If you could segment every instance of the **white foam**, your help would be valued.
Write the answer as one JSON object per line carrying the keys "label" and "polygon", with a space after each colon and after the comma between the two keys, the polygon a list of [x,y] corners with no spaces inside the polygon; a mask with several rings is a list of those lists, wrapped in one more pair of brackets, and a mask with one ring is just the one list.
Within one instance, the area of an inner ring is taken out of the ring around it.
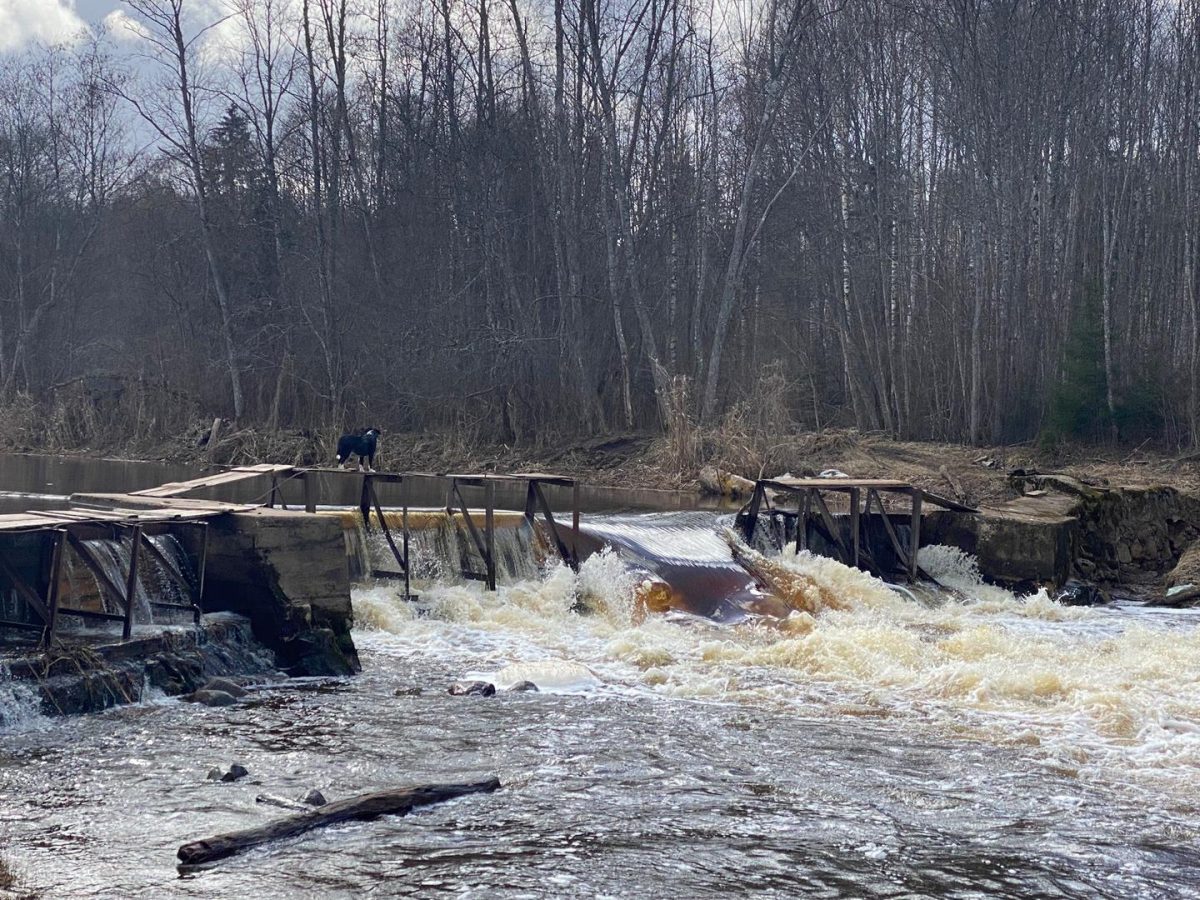
{"label": "white foam", "polygon": [[505,687],[520,680],[555,682],[559,670],[564,690],[595,678],[600,690],[792,707],[814,716],[838,716],[840,710],[865,710],[904,721],[898,728],[930,732],[940,737],[1022,747],[1061,769],[1106,781],[1163,785],[1190,792],[1200,785],[1200,699],[1200,634],[1191,615],[1144,615],[1138,609],[1096,610],[1063,607],[1041,592],[1024,599],[982,584],[969,557],[940,552],[924,556],[922,567],[954,583],[957,594],[920,604],[863,572],[789,547],[774,561],[839,599],[836,607],[795,611],[782,622],[722,626],[685,615],[651,615],[639,622],[634,615],[634,591],[641,576],[612,552],[589,557],[578,574],[561,565],[490,594],[477,583],[420,585],[422,617],[386,586],[355,590],[358,622],[379,631],[372,640],[387,654],[428,654],[463,672],[486,672]]}

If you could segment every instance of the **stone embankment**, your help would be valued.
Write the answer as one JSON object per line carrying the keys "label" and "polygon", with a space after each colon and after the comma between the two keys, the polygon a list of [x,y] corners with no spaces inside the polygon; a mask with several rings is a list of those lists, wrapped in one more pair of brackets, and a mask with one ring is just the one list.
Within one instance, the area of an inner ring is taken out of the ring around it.
{"label": "stone embankment", "polygon": [[1004,503],[982,507],[978,514],[931,512],[926,540],[930,543],[951,543],[978,555],[982,572],[995,580],[1012,584],[1049,584],[1060,586],[1071,577],[1097,584],[1121,585],[1153,597],[1177,585],[1200,582],[1200,550],[1193,545],[1200,535],[1200,498],[1165,485],[1092,485],[1074,477],[1017,470],[1010,475],[1010,484],[1021,495]]}

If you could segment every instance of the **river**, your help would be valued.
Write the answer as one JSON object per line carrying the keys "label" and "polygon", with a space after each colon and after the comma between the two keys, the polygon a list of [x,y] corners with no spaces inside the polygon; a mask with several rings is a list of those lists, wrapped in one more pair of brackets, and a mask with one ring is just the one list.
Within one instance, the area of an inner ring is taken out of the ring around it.
{"label": "river", "polygon": [[[676,613],[641,617],[633,601],[639,556],[677,567],[721,567],[720,513],[623,513],[585,516],[587,527],[624,550],[591,557],[576,575],[560,565],[487,594],[478,583],[421,583],[419,604],[407,603],[386,583],[354,590],[363,674],[355,679],[270,685],[234,708],[210,709],[164,699],[73,720],[29,716],[0,737],[0,851],[22,884],[48,897],[334,897],[341,896],[594,897],[817,896],[1200,897],[1200,634],[1195,613],[1148,610],[1131,604],[1089,609],[1062,607],[1043,595],[1021,599],[977,582],[968,560],[937,552],[923,561],[954,589],[907,596],[831,561],[786,555],[783,561],[839,598],[838,606],[795,613],[781,624],[721,623]],[[330,799],[411,782],[467,779],[499,775],[504,789],[395,818],[328,829],[181,875],[174,867],[174,850],[189,839],[261,822],[282,812],[254,803],[260,792],[296,798],[317,787]],[[445,687],[461,677],[536,681],[542,692],[452,698]],[[242,762],[252,776],[233,785],[205,781],[209,767]]]}

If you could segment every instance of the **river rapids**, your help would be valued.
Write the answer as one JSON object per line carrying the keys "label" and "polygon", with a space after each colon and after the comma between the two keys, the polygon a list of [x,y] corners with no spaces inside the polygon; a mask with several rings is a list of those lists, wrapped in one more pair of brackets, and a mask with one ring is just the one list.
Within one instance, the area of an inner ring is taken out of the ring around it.
{"label": "river rapids", "polygon": [[[441,579],[418,584],[414,603],[389,582],[355,588],[354,600],[364,672],[354,680],[274,684],[235,707],[214,710],[164,699],[73,720],[26,718],[0,737],[0,853],[22,885],[47,897],[334,897],[338,896],[593,897],[843,896],[1200,897],[1200,631],[1196,614],[1123,605],[1066,608],[1041,593],[1021,598],[982,583],[969,558],[943,548],[926,548],[921,563],[943,586],[901,591],[836,562],[787,549],[771,563],[815,589],[781,615],[719,620],[675,611],[647,614],[637,598],[648,578],[677,578],[693,589],[733,567],[715,514],[595,517],[588,528],[615,548],[588,558],[577,574],[560,564],[513,573],[494,595],[477,583]],[[176,872],[173,851],[188,839],[260,823],[281,812],[255,803],[257,793],[299,797],[315,786],[331,799],[418,781],[464,779],[498,774],[505,788],[397,818],[326,829],[192,872]],[[529,679],[541,690],[486,698],[447,696],[450,681],[485,679],[503,688]],[[206,782],[206,770],[233,762],[245,764],[252,776],[233,785]],[[0,704],[21,702],[4,684],[0,674]]]}

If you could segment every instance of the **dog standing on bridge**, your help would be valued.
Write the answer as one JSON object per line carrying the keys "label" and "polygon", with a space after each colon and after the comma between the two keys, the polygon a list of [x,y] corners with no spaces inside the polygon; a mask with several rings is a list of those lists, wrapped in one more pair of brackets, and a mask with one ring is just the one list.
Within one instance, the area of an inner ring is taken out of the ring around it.
{"label": "dog standing on bridge", "polygon": [[359,456],[358,467],[359,471],[364,471],[364,461],[366,465],[365,471],[369,472],[374,470],[374,460],[377,449],[380,432],[375,428],[369,428],[364,431],[343,435],[339,438],[337,446],[337,467],[342,469],[351,456],[355,455]]}

